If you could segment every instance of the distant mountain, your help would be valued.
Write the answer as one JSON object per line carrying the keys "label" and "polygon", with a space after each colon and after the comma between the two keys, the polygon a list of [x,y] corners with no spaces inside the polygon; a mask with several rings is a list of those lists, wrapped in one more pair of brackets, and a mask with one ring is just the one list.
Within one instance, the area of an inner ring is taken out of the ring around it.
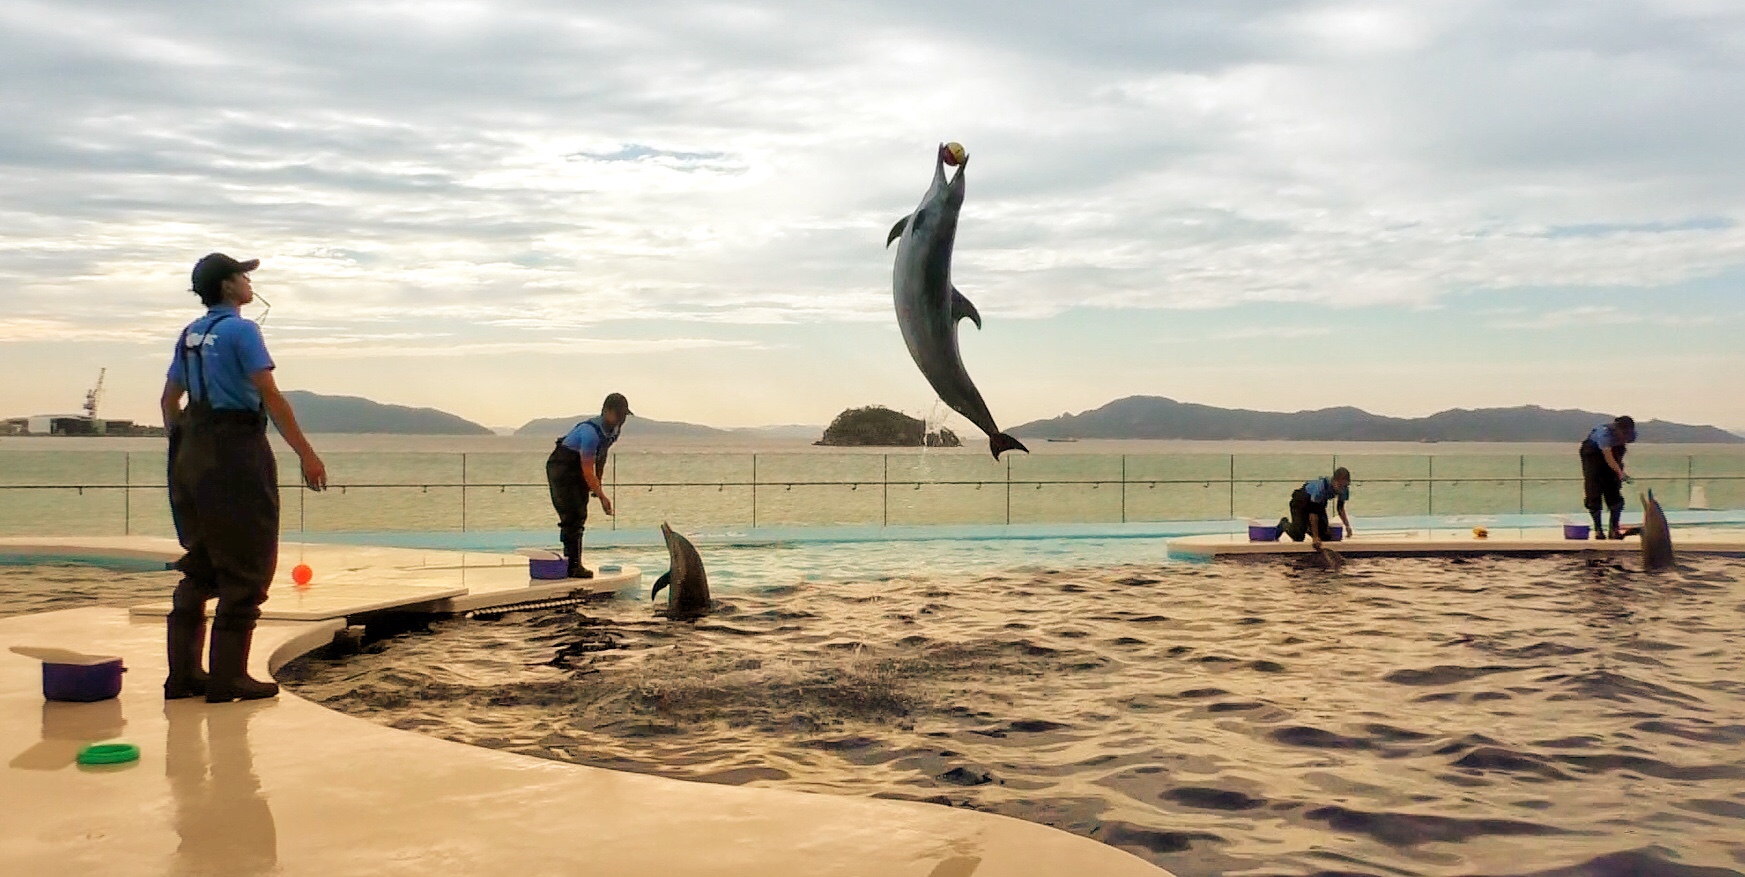
{"label": "distant mountain", "polygon": [[[761,427],[724,429],[689,423],[662,421],[633,415],[627,421],[623,431],[624,437],[707,439],[743,439],[747,438],[813,440],[822,433],[823,427],[803,425],[784,425]],[[561,436],[577,423],[595,415],[579,414],[569,417],[535,419],[515,430],[514,434],[520,436]]]}
{"label": "distant mountain", "polygon": [[294,407],[299,425],[306,433],[434,435],[492,435],[491,429],[452,414],[429,408],[418,408],[380,403],[359,397],[325,395],[292,389],[284,394]]}
{"label": "distant mountain", "polygon": [[[1231,409],[1181,402],[1162,397],[1136,396],[1116,400],[1098,409],[1024,424],[1011,430],[1014,435],[1049,438],[1220,440],[1501,442],[1577,442],[1597,424],[1610,420],[1612,415],[1575,410],[1554,410],[1533,406],[1473,410],[1453,409],[1422,418],[1397,418],[1375,415],[1350,406],[1288,413]],[[1715,427],[1652,420],[1638,423],[1640,441],[1656,443],[1745,443],[1745,438]]]}

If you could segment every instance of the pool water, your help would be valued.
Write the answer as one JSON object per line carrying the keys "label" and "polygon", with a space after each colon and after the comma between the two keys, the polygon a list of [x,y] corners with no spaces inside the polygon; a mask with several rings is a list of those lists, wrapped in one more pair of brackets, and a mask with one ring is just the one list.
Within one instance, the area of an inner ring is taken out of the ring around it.
{"label": "pool water", "polygon": [[[1180,874],[1655,874],[1718,877],[1745,871],[1745,561],[1689,558],[1668,574],[1643,575],[1629,559],[1353,559],[1337,574],[1274,561],[1188,565],[1162,562],[1161,544],[1127,540],[991,544],[952,543],[707,549],[716,612],[692,624],[656,618],[644,590],[561,611],[439,622],[343,658],[307,657],[280,674],[304,696],[392,726],[528,755],[695,780],[910,799],[1001,813],[1061,828],[1126,849]],[[663,556],[626,558],[660,571]]]}
{"label": "pool water", "polygon": [[175,588],[180,573],[162,570],[162,562],[153,564],[131,561],[98,564],[66,560],[25,562],[0,558],[0,617],[89,606],[127,608],[141,603],[166,600]]}

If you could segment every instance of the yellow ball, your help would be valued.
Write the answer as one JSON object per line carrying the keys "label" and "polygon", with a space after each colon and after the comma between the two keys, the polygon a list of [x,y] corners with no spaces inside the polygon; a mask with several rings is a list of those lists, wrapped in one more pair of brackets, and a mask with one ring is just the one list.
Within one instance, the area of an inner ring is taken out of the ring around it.
{"label": "yellow ball", "polygon": [[954,142],[945,144],[946,160],[947,164],[954,166],[960,165],[966,159],[967,154],[964,148],[960,143]]}
{"label": "yellow ball", "polygon": [[1488,530],[1483,527],[1475,527],[1472,532],[1475,538],[1484,539],[1488,537]]}

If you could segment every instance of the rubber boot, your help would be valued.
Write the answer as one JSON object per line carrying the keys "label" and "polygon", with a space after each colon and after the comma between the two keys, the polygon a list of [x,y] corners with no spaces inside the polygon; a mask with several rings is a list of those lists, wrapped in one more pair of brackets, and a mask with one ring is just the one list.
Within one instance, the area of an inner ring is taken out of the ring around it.
{"label": "rubber boot", "polygon": [[1592,529],[1593,537],[1598,540],[1604,540],[1606,537],[1602,522],[1600,511],[1596,508],[1590,510],[1590,514],[1592,521]]}
{"label": "rubber boot", "polygon": [[277,683],[256,681],[248,675],[248,660],[252,642],[253,624],[243,629],[214,628],[211,635],[210,678],[207,684],[206,699],[208,703],[226,703],[236,700],[255,700],[275,697],[279,691]]}
{"label": "rubber boot", "polygon": [[1609,513],[1610,525],[1608,529],[1608,538],[1618,540],[1623,538],[1620,527],[1622,507],[1609,508]]}
{"label": "rubber boot", "polygon": [[594,574],[581,564],[581,556],[582,538],[579,534],[576,538],[564,540],[564,552],[568,562],[567,573],[567,578],[591,579]]}
{"label": "rubber boot", "polygon": [[1274,541],[1279,541],[1285,535],[1290,522],[1289,518],[1281,517],[1276,529]]}
{"label": "rubber boot", "polygon": [[196,619],[189,619],[172,614],[168,620],[167,651],[169,672],[164,685],[165,700],[171,700],[206,695],[209,679],[208,674],[200,668],[206,638],[207,624],[203,611]]}

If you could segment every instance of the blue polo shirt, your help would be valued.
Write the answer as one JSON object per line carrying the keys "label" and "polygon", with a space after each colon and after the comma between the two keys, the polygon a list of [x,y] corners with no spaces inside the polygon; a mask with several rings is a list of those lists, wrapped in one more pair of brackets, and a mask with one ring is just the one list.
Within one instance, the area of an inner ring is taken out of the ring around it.
{"label": "blue polo shirt", "polygon": [[1606,423],[1594,428],[1590,433],[1587,439],[1600,448],[1616,448],[1626,445],[1628,440],[1635,440],[1634,430],[1628,437],[1621,436],[1613,423]]}
{"label": "blue polo shirt", "polygon": [[602,416],[596,416],[575,425],[564,437],[561,442],[563,446],[577,452],[584,458],[596,458],[604,454],[619,438],[621,430],[608,430]]}
{"label": "blue polo shirt", "polygon": [[1345,489],[1335,490],[1331,477],[1324,476],[1304,483],[1303,488],[1312,503],[1325,503],[1336,497],[1342,503],[1349,502],[1349,485]]}
{"label": "blue polo shirt", "polygon": [[261,397],[253,382],[253,375],[276,367],[266,348],[260,329],[254,322],[241,317],[237,306],[218,305],[210,307],[207,314],[192,322],[179,337],[167,377],[187,390],[190,401],[206,401],[216,410],[257,411],[261,409]]}

